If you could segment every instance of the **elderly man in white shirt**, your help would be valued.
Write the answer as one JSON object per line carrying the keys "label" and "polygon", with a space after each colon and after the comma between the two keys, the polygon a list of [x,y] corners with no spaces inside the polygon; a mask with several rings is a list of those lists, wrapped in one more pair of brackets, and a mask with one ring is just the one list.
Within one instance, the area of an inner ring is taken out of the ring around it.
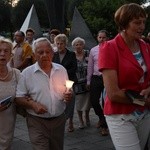
{"label": "elderly man in white shirt", "polygon": [[[37,62],[31,66],[22,71],[22,76],[18,83],[16,95],[16,103],[26,109],[28,113],[27,118],[27,124],[29,132],[30,139],[34,150],[63,150],[64,137],[65,123],[66,119],[64,113],[66,106],[66,102],[70,101],[72,96],[72,91],[66,91],[65,83],[68,78],[66,69],[62,66],[58,64],[52,63],[53,51],[50,43],[48,39],[44,38],[40,38],[35,40],[33,44],[33,48]],[[30,98],[26,98],[26,94],[30,96]]]}

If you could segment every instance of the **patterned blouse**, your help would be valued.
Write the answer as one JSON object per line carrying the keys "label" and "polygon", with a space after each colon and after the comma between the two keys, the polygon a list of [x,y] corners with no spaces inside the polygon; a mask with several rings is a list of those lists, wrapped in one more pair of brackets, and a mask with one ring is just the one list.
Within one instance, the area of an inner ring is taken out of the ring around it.
{"label": "patterned blouse", "polygon": [[77,59],[77,69],[76,73],[78,81],[75,86],[75,92],[76,94],[83,93],[87,91],[85,87],[87,78],[87,71],[88,59],[89,51],[85,50],[84,49],[85,53],[85,54],[82,60]]}

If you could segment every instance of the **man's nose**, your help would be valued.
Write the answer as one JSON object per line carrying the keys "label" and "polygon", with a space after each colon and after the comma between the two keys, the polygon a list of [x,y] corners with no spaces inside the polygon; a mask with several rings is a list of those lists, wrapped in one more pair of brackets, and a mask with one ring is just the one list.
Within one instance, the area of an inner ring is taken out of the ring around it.
{"label": "man's nose", "polygon": [[57,47],[60,47],[60,44],[57,44]]}
{"label": "man's nose", "polygon": [[43,56],[46,56],[46,52],[43,52]]}

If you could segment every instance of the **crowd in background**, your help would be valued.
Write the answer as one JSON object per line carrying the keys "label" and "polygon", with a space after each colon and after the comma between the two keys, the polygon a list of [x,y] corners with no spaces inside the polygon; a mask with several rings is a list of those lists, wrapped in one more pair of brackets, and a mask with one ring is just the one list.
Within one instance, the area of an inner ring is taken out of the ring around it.
{"label": "crowd in background", "polygon": [[[16,114],[16,107],[25,108],[27,112],[26,119],[31,142],[34,149],[45,149],[62,150],[63,146],[65,125],[67,125],[67,132],[75,132],[73,119],[74,113],[74,108],[78,115],[79,123],[78,128],[82,129],[90,127],[92,118],[89,117],[90,109],[93,108],[98,120],[95,127],[100,129],[100,135],[105,136],[110,134],[116,150],[150,150],[150,114],[149,110],[150,104],[150,89],[149,85],[150,81],[150,31],[146,37],[142,36],[145,28],[146,14],[143,8],[136,4],[132,3],[121,6],[116,12],[114,18],[116,25],[118,26],[119,32],[114,39],[109,39],[109,33],[105,30],[99,30],[97,37],[98,44],[90,50],[85,50],[86,41],[81,37],[76,37],[72,42],[72,52],[68,47],[68,37],[56,29],[49,30],[49,37],[42,37],[34,40],[35,31],[31,28],[27,29],[26,33],[19,30],[14,33],[14,43],[4,37],[0,37],[0,102],[5,99],[8,100],[6,104],[0,103],[0,123],[0,136],[0,149],[4,149],[9,150],[11,146],[15,126]],[[125,94],[129,90],[139,92],[144,98],[144,103],[136,104]],[[73,86],[68,91],[66,87],[66,80],[70,80],[74,82]]]}

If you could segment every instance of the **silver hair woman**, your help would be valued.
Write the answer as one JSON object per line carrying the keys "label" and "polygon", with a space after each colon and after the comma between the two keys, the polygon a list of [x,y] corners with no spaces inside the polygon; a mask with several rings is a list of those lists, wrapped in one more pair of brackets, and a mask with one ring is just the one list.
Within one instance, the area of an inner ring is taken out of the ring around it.
{"label": "silver hair woman", "polygon": [[[57,51],[58,50],[54,55],[53,60],[53,62],[58,63],[62,65],[66,68],[69,78],[69,80],[73,80],[75,83],[77,79],[76,74],[77,64],[76,57],[74,52],[69,50],[67,47],[68,39],[66,35],[64,34],[60,34],[56,36],[54,40],[57,47]],[[74,110],[75,100],[73,95],[72,101],[68,104],[65,113],[66,111],[66,115],[68,119],[68,131],[70,132],[74,131],[73,122],[73,118]]]}
{"label": "silver hair woman", "polygon": [[[77,69],[76,73],[78,81],[77,82],[75,85],[75,91],[76,97],[75,95],[76,109],[78,114],[79,120],[79,128],[82,129],[86,126],[84,125],[89,126],[90,126],[90,121],[89,117],[90,105],[89,92],[86,87],[87,87],[86,84],[87,80],[86,79],[87,73],[88,57],[89,51],[85,50],[84,51],[85,44],[85,40],[79,37],[77,37],[72,41],[72,45],[76,55],[77,63]],[[83,113],[85,113],[85,119],[83,119]]]}

